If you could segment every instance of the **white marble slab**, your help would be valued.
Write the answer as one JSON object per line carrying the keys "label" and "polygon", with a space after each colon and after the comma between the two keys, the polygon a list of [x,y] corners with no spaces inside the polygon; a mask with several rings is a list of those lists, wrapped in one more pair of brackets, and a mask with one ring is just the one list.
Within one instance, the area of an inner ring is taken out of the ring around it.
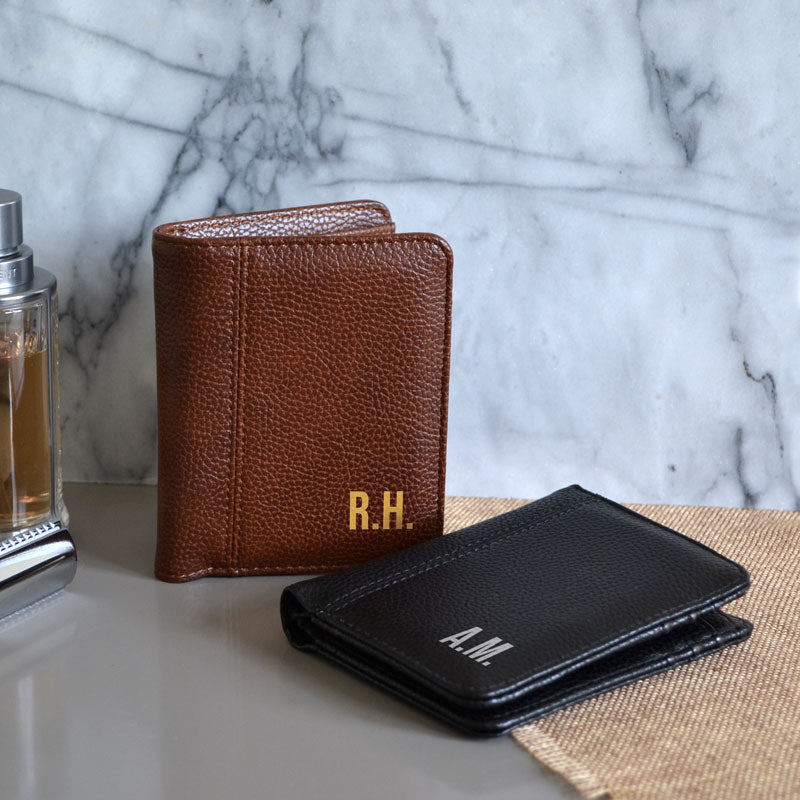
{"label": "white marble slab", "polygon": [[0,184],[24,193],[27,241],[61,282],[65,473],[75,480],[152,481],[155,475],[154,345],[149,234],[155,223],[220,213],[367,196],[389,204],[401,230],[431,230],[446,236],[456,253],[448,492],[463,494],[537,496],[573,480],[623,501],[800,506],[800,217],[796,189],[800,182],[800,20],[790,0],[769,4],[632,2],[520,3],[367,2],[139,2],[135,8],[118,0],[59,2],[10,0],[0,5]]}

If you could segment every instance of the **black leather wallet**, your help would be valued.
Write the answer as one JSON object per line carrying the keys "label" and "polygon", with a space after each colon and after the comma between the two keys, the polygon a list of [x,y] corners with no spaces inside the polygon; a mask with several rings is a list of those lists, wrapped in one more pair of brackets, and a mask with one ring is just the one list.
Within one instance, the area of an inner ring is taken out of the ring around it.
{"label": "black leather wallet", "polygon": [[719,611],[719,607],[744,593],[750,583],[746,569],[700,543],[574,485],[508,513],[350,569],[286,587],[280,600],[283,629],[294,647],[317,652],[460,729],[477,735],[496,735],[571,704],[700,657],[746,638],[753,629],[749,622]]}

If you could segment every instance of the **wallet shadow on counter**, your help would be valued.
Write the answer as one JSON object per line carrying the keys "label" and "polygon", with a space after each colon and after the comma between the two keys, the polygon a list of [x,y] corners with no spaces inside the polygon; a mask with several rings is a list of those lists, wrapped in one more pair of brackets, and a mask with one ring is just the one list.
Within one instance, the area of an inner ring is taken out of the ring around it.
{"label": "wallet shadow on counter", "polygon": [[367,681],[355,681],[345,668],[331,668],[320,660],[306,658],[288,647],[280,658],[281,692],[289,695],[296,713],[282,724],[283,735],[302,737],[309,754],[317,747],[330,751],[331,747],[339,746],[343,762],[351,761],[355,747],[360,758],[380,763],[401,761],[405,768],[420,773],[466,796],[512,793],[530,787],[531,779],[541,778],[551,783],[555,797],[562,786],[564,798],[574,797],[574,793],[563,779],[503,739],[477,739],[462,732],[450,731],[438,720],[421,714],[392,695],[377,696]]}

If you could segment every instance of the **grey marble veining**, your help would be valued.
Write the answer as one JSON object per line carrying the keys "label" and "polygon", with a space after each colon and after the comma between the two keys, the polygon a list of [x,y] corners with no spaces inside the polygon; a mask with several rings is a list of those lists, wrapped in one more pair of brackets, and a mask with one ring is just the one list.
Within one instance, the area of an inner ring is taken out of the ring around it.
{"label": "grey marble veining", "polygon": [[448,478],[449,493],[536,496],[573,481],[625,501],[800,507],[800,233],[798,132],[800,115],[800,20],[789,0],[759,7],[721,2],[679,4],[665,0],[564,4],[416,2],[142,2],[132,8],[116,0],[73,3],[11,0],[0,5],[0,183],[25,195],[26,239],[61,282],[64,468],[68,479],[139,482],[155,480],[155,379],[150,230],[161,221],[366,196],[389,204],[401,230],[433,230],[451,241],[456,257]]}

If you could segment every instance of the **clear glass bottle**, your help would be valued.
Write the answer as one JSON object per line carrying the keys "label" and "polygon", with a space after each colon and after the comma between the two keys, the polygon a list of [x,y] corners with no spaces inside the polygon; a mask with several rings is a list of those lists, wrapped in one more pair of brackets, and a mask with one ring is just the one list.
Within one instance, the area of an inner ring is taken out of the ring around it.
{"label": "clear glass bottle", "polygon": [[18,193],[0,189],[0,540],[13,536],[21,531],[55,521],[66,527],[67,514],[62,495],[58,406],[57,298],[55,277],[48,271],[34,267],[32,250],[22,243],[21,197]]}

